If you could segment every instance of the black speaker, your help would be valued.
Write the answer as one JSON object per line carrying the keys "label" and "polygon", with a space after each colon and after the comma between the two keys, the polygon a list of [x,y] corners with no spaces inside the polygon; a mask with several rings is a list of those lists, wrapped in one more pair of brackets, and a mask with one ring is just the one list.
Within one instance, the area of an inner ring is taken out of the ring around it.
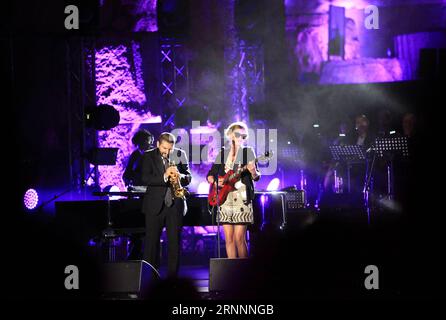
{"label": "black speaker", "polygon": [[136,260],[132,261],[125,261],[105,263],[102,270],[102,291],[105,297],[116,297],[139,298],[145,297],[158,279],[159,281],[159,275],[155,268],[144,260]]}
{"label": "black speaker", "polygon": [[237,292],[241,290],[250,290],[250,276],[252,272],[252,263],[250,259],[211,258],[210,260],[209,283],[209,291],[232,292]]}

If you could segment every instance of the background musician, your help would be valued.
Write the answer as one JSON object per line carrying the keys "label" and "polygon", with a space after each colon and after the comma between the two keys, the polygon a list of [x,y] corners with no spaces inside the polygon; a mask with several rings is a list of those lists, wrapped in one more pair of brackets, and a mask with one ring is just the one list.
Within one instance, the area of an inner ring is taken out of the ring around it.
{"label": "background musician", "polygon": [[142,159],[144,152],[148,151],[152,146],[154,138],[150,132],[146,130],[138,130],[132,138],[132,142],[137,148],[132,152],[130,156],[125,170],[123,174],[123,180],[126,186],[126,187],[139,186],[143,186],[142,179]]}

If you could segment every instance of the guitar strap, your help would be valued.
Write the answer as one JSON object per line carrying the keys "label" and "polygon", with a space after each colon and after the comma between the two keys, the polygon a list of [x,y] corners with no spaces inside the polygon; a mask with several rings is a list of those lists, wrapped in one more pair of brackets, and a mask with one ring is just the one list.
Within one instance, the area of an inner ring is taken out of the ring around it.
{"label": "guitar strap", "polygon": [[220,165],[224,165],[225,161],[225,149],[223,146],[221,149],[220,155],[221,157],[220,161]]}

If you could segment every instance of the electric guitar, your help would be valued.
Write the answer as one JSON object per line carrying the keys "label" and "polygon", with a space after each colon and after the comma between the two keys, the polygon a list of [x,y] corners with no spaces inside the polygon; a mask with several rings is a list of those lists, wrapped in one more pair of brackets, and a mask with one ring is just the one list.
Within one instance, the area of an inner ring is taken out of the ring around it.
{"label": "electric guitar", "polygon": [[[208,196],[208,201],[211,206],[214,206],[218,204],[221,205],[226,201],[227,197],[230,192],[235,190],[235,184],[240,178],[243,172],[247,171],[247,165],[237,168],[237,170],[230,170],[223,176],[219,176],[217,180],[223,179],[222,186],[218,186],[218,181],[216,181],[212,184],[211,184]],[[254,162],[257,164],[260,160],[260,162],[267,161],[271,159],[273,155],[273,151],[267,151],[262,155],[254,159]],[[217,187],[218,189],[218,198],[217,195]]]}

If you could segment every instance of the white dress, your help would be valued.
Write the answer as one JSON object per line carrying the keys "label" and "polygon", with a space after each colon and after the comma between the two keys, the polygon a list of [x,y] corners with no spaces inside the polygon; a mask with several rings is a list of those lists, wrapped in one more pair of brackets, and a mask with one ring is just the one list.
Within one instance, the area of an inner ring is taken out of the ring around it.
{"label": "white dress", "polygon": [[[235,184],[236,190],[229,192],[226,200],[220,207],[220,223],[237,224],[254,224],[253,211],[253,207],[251,202],[248,203],[246,200],[246,185],[240,181]],[[230,161],[230,157],[229,156],[225,164],[225,173],[234,168],[234,163]]]}

